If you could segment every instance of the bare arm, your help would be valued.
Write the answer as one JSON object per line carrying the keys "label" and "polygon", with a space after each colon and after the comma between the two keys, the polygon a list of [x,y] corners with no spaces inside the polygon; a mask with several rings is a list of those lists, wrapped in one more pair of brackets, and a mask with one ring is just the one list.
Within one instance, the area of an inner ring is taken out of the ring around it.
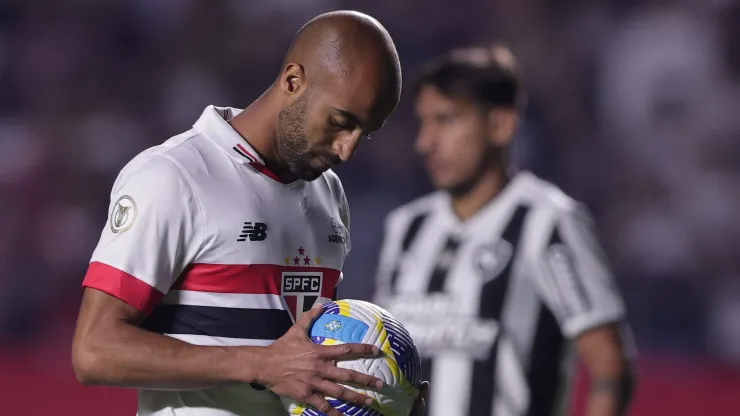
{"label": "bare arm", "polygon": [[253,381],[257,378],[254,366],[249,364],[257,362],[258,348],[242,347],[206,347],[193,345],[137,327],[145,317],[143,313],[120,300],[98,290],[87,288],[84,293],[73,344],[73,366],[78,379],[83,384],[101,384],[117,386],[156,389],[191,389]]}
{"label": "bare arm", "polygon": [[142,329],[138,326],[144,318],[144,314],[120,300],[98,290],[87,288],[84,294],[73,345],[73,366],[79,382],[89,385],[97,384],[152,389],[170,389],[174,390],[195,389],[250,382],[263,384],[277,394],[308,404],[330,416],[341,416],[323,397],[330,396],[367,406],[372,401],[369,397],[342,387],[339,383],[358,385],[376,389],[382,388],[382,381],[368,375],[336,367],[335,362],[339,360],[367,357],[376,357],[379,352],[374,346],[363,344],[348,344],[332,346],[321,346],[313,344],[306,333],[311,324],[321,313],[321,307],[316,307],[307,313],[282,337],[268,347],[210,347],[193,345]]}
{"label": "bare arm", "polygon": [[590,388],[586,415],[591,416],[620,416],[625,414],[632,393],[634,377],[630,361],[624,350],[624,343],[621,337],[618,324],[608,324],[588,331],[580,335],[576,340],[576,348],[581,359],[586,365],[590,377]]}

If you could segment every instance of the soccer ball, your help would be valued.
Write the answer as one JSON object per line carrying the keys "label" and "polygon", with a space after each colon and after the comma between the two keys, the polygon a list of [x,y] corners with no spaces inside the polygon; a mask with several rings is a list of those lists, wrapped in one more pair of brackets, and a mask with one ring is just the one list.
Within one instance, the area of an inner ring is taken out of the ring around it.
{"label": "soccer ball", "polygon": [[[363,407],[332,398],[327,396],[327,401],[336,409],[348,416],[408,416],[418,395],[421,381],[421,365],[418,351],[406,329],[390,313],[378,306],[368,302],[353,300],[341,300],[323,304],[323,314],[314,322],[309,334],[314,343],[322,345],[334,345],[346,343],[360,343],[376,345],[384,354],[377,358],[337,362],[338,367],[350,369],[377,377],[385,383],[381,391],[365,390],[348,385],[344,387],[363,393],[374,399],[373,406]],[[324,414],[299,403],[283,398],[284,404],[290,415],[313,416],[323,416]]]}

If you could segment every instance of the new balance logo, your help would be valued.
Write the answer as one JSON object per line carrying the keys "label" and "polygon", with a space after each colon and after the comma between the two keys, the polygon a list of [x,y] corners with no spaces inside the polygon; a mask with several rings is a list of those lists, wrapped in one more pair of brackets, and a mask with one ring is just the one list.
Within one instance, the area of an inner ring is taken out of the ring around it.
{"label": "new balance logo", "polygon": [[267,224],[260,222],[244,222],[244,225],[237,241],[241,242],[246,241],[247,237],[251,241],[262,241],[266,239]]}

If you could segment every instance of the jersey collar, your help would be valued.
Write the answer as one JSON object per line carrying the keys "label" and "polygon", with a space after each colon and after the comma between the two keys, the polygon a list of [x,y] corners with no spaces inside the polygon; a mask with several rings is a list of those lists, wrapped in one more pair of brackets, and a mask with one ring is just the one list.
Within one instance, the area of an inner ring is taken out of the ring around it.
{"label": "jersey collar", "polygon": [[259,172],[278,182],[282,183],[278,177],[266,167],[263,160],[251,145],[233,129],[228,122],[244,110],[228,107],[218,107],[211,105],[205,109],[200,117],[193,126],[195,130],[204,135],[220,146],[235,160],[241,164],[247,164]]}
{"label": "jersey collar", "polygon": [[516,196],[518,192],[517,188],[521,187],[523,182],[531,175],[527,171],[523,171],[512,176],[509,181],[500,192],[471,217],[463,221],[459,219],[452,209],[452,197],[447,193],[442,193],[442,197],[438,200],[440,205],[439,212],[443,220],[460,230],[477,230],[481,227],[486,227],[489,222],[489,218],[499,216],[502,212],[506,212],[519,200]]}

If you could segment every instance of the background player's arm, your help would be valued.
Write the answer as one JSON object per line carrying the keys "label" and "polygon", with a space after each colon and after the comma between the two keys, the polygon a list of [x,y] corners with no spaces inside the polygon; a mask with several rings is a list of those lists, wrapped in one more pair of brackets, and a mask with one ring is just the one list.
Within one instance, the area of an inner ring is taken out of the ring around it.
{"label": "background player's arm", "polygon": [[623,414],[631,397],[633,379],[632,362],[628,333],[623,302],[614,283],[608,263],[592,228],[590,219],[585,210],[573,209],[559,219],[550,239],[540,256],[537,286],[558,320],[564,335],[574,340],[579,357],[585,365],[589,376],[590,390],[587,407],[587,416],[614,416]]}
{"label": "background player's arm", "polygon": [[611,323],[589,330],[577,337],[576,342],[577,353],[589,372],[590,388],[586,414],[590,416],[601,416],[622,415],[626,413],[626,409],[632,390],[633,377],[632,370],[624,348],[619,324]]}

